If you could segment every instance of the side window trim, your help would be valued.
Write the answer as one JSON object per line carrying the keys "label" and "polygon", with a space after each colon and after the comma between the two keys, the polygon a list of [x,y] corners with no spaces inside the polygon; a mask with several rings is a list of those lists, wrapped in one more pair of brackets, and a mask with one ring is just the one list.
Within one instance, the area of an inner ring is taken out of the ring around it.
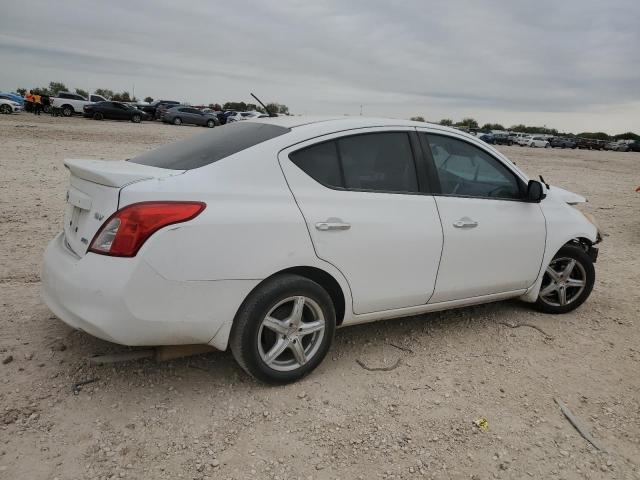
{"label": "side window trim", "polygon": [[[434,132],[423,130],[418,130],[420,141],[424,151],[426,159],[429,165],[429,170],[437,181],[437,190],[433,194],[437,196],[441,196],[490,200],[507,201],[526,202],[525,197],[526,187],[522,178],[518,175],[500,159],[496,157],[490,152],[475,145],[462,138],[456,136],[448,135],[443,132]],[[428,141],[427,140],[427,135],[439,136],[454,139],[468,144],[480,150],[505,168],[509,174],[513,176],[518,186],[520,192],[521,198],[508,198],[449,194],[442,193],[434,158]]]}
{"label": "side window trim", "polygon": [[[418,165],[422,162],[422,156],[415,129],[399,129],[397,130],[381,130],[361,132],[347,131],[343,131],[344,135],[334,136],[326,140],[313,143],[304,142],[305,144],[302,148],[290,149],[286,152],[286,158],[299,168],[293,161],[290,156],[295,153],[311,147],[327,143],[332,143],[336,152],[339,167],[342,186],[328,185],[317,180],[303,171],[307,175],[314,181],[327,188],[339,191],[349,191],[369,193],[399,194],[402,195],[432,195],[429,185],[421,171]],[[345,187],[346,183],[341,153],[338,145],[338,141],[350,137],[384,133],[392,133],[404,133],[407,135],[411,151],[411,155],[418,184],[418,191],[414,192],[408,191],[395,191],[349,188]]]}

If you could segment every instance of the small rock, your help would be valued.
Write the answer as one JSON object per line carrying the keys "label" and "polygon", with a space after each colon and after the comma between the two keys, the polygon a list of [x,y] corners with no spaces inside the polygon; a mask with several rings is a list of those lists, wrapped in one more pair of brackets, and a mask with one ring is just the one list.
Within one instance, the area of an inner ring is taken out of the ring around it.
{"label": "small rock", "polygon": [[307,395],[308,394],[304,391],[300,392],[297,396],[299,397],[297,398],[304,399]]}
{"label": "small rock", "polygon": [[10,355],[6,357],[5,357],[2,362],[4,364],[8,364],[12,362],[13,361],[13,357],[14,356]]}
{"label": "small rock", "polygon": [[66,350],[67,348],[67,347],[63,342],[59,341],[57,342],[55,342],[51,347],[52,350],[55,351],[59,351],[61,352]]}
{"label": "small rock", "polygon": [[28,360],[32,360],[34,354],[32,353],[34,352],[30,352],[26,354],[25,355],[25,359]]}
{"label": "small rock", "polygon": [[215,459],[213,459],[210,463],[211,466],[215,468],[218,467],[219,467],[220,463],[219,460]]}

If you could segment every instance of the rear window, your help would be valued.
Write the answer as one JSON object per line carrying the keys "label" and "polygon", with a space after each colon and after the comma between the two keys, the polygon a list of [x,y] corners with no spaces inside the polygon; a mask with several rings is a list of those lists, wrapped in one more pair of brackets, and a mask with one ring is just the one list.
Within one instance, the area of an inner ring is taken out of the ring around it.
{"label": "rear window", "polygon": [[166,145],[128,160],[133,163],[161,168],[179,170],[188,170],[198,168],[210,164],[241,151],[289,132],[289,128],[269,124],[248,122],[243,122],[216,128],[201,134],[176,142]]}

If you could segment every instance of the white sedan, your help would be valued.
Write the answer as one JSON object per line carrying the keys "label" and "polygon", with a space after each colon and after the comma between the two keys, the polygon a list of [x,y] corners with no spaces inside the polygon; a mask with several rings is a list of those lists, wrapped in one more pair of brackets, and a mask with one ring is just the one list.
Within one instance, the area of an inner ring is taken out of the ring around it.
{"label": "white sedan", "polygon": [[594,222],[572,206],[586,199],[563,189],[531,180],[500,152],[472,136],[443,126],[398,120],[357,118],[312,119],[301,117],[281,117],[240,122],[174,143],[125,161],[67,160],[70,177],[63,231],[47,246],[43,270],[43,299],[63,322],[101,338],[125,345],[208,344],[222,350],[229,348],[245,371],[265,382],[282,383],[293,381],[312,371],[326,355],[338,327],[519,297],[547,313],[565,313],[584,303],[593,288],[599,234]]}
{"label": "white sedan", "polygon": [[23,110],[23,108],[20,103],[11,100],[5,99],[0,98],[0,113],[5,114],[17,113]]}
{"label": "white sedan", "polygon": [[231,123],[235,122],[248,120],[257,118],[265,116],[265,114],[255,111],[249,111],[245,112],[236,112],[231,115],[227,116],[227,123]]}
{"label": "white sedan", "polygon": [[550,142],[545,139],[544,137],[537,136],[533,136],[531,137],[527,137],[524,144],[528,146],[533,148],[537,147],[546,148],[550,148]]}

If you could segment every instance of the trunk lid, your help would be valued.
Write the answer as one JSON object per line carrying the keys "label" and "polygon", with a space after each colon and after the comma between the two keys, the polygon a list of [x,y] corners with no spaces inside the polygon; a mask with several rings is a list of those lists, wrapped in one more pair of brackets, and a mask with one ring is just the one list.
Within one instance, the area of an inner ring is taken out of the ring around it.
{"label": "trunk lid", "polygon": [[65,160],[64,164],[70,170],[70,183],[67,193],[67,203],[64,216],[64,230],[66,242],[70,249],[81,257],[85,255],[91,241],[98,230],[109,217],[118,210],[120,191],[128,185],[138,182],[168,177],[183,174],[184,170],[172,170],[153,167],[122,161],[86,160],[77,160]]}

